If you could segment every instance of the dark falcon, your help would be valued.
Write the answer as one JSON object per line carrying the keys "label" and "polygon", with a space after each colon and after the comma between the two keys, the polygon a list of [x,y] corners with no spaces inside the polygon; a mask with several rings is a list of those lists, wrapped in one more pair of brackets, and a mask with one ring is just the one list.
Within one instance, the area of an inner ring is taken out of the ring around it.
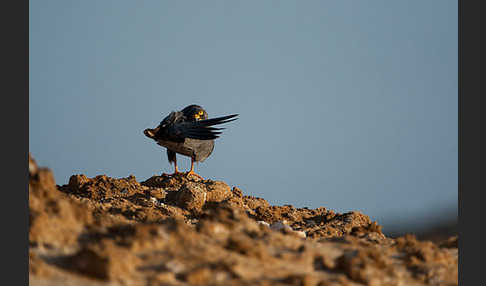
{"label": "dark falcon", "polygon": [[177,167],[176,153],[187,156],[191,158],[191,168],[187,175],[192,174],[203,178],[194,172],[194,162],[202,162],[209,157],[214,148],[214,141],[224,128],[217,128],[212,126],[233,121],[238,114],[231,115],[209,119],[206,111],[200,105],[190,105],[179,111],[172,112],[154,129],[145,129],[144,134],[157,142],[157,144],[167,148],[167,154],[169,162],[174,163],[175,171],[170,176],[180,173]]}

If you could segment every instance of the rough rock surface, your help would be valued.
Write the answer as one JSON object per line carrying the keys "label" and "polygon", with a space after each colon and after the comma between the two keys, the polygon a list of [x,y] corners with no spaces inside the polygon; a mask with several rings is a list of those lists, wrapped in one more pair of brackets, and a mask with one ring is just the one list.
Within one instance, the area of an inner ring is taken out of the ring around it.
{"label": "rough rock surface", "polygon": [[181,176],[171,177],[154,176],[140,183],[133,176],[117,179],[102,175],[91,178],[81,175],[72,176],[67,185],[56,186],[51,170],[38,167],[29,155],[29,197],[30,219],[29,276],[31,285],[319,285],[457,285],[458,273],[457,236],[438,244],[427,241],[419,241],[410,235],[395,239],[387,238],[381,231],[381,227],[360,212],[336,213],[325,208],[312,209],[289,206],[272,206],[264,199],[247,196],[237,187],[232,188],[223,182]]}

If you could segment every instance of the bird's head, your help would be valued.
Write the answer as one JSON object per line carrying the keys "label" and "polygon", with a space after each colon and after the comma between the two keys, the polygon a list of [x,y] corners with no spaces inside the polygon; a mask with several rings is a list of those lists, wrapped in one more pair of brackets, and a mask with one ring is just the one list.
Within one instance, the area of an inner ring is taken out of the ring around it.
{"label": "bird's head", "polygon": [[207,113],[201,106],[192,104],[186,107],[181,111],[189,120],[196,121],[207,119],[208,119],[208,115]]}

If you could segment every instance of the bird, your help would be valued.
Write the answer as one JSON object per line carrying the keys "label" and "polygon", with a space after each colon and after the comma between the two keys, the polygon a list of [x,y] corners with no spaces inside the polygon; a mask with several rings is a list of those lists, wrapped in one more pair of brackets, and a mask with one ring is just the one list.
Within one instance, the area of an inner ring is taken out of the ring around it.
{"label": "bird", "polygon": [[218,138],[224,128],[217,128],[211,126],[230,122],[236,120],[239,114],[235,114],[209,119],[208,114],[200,105],[192,104],[179,111],[173,111],[161,121],[157,127],[152,129],[148,128],[143,131],[144,135],[156,141],[157,144],[166,148],[169,163],[174,163],[174,173],[170,174],[163,173],[162,176],[173,176],[182,173],[178,171],[176,154],[184,155],[191,158],[191,169],[186,175],[194,175],[202,179],[204,178],[194,171],[194,162],[202,162],[210,156],[214,149],[214,139]]}

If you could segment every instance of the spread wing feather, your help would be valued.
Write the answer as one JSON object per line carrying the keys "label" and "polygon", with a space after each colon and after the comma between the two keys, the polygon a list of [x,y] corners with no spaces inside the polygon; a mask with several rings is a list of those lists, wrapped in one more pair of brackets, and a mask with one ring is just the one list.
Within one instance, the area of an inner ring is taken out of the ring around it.
{"label": "spread wing feather", "polygon": [[188,138],[204,140],[210,140],[218,138],[218,136],[224,128],[211,127],[215,125],[231,122],[237,119],[238,114],[231,115],[209,119],[196,121],[182,122],[178,122],[173,124],[169,129],[169,134],[181,138]]}

